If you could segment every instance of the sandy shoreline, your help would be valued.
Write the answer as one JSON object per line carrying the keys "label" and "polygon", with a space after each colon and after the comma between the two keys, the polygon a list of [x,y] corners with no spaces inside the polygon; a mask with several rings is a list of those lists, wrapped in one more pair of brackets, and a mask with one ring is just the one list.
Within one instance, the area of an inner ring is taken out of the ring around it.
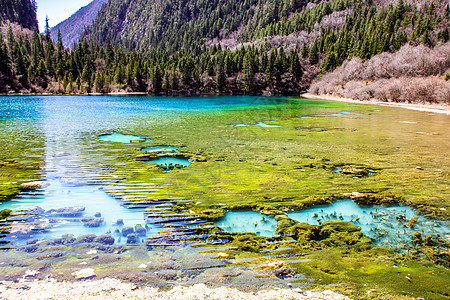
{"label": "sandy shoreline", "polygon": [[395,102],[386,102],[371,100],[364,101],[341,97],[333,95],[317,95],[309,93],[301,94],[302,97],[310,99],[315,99],[337,101],[360,104],[377,105],[393,107],[403,108],[420,111],[443,114],[450,115],[450,105],[438,104],[418,104]]}
{"label": "sandy shoreline", "polygon": [[214,288],[210,288],[203,284],[197,284],[189,287],[181,286],[176,286],[172,289],[168,291],[162,291],[153,287],[137,287],[133,284],[110,278],[96,280],[86,280],[74,282],[63,281],[59,282],[53,279],[41,280],[23,280],[19,282],[4,281],[0,282],[0,299],[101,299],[171,299],[175,300],[208,299],[243,299],[247,300],[282,299],[297,299],[304,300],[308,299],[327,300],[351,300],[347,297],[329,290],[323,291],[303,291],[299,289],[282,289],[262,290],[256,293],[250,293],[227,287]]}

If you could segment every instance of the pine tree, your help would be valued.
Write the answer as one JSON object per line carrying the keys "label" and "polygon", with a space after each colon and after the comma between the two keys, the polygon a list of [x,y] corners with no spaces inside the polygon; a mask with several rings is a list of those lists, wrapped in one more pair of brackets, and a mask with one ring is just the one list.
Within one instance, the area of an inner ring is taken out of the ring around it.
{"label": "pine tree", "polygon": [[299,55],[298,52],[292,49],[290,53],[290,58],[289,56],[290,64],[289,70],[291,74],[293,74],[298,80],[303,74],[303,69],[300,63]]}
{"label": "pine tree", "polygon": [[253,91],[254,81],[254,74],[255,76],[253,65],[253,58],[251,52],[247,52],[244,57],[243,66],[244,80],[244,84],[246,91],[251,92]]}
{"label": "pine tree", "polygon": [[98,93],[104,93],[105,81],[104,74],[99,72],[98,71],[95,75],[94,84],[94,90]]}
{"label": "pine tree", "polygon": [[36,75],[44,79],[47,74],[47,72],[44,60],[42,59],[41,59],[36,70]]}
{"label": "pine tree", "polygon": [[120,85],[124,83],[125,76],[125,72],[123,67],[122,65],[118,65],[116,68],[115,72],[114,81],[115,83]]}
{"label": "pine tree", "polygon": [[301,51],[301,57],[305,59],[308,57],[309,53],[309,51],[310,51],[308,46],[305,42],[305,44],[303,44]]}
{"label": "pine tree", "polygon": [[216,88],[221,92],[223,92],[225,89],[226,81],[226,77],[225,70],[224,66],[222,62],[219,62],[216,68]]}
{"label": "pine tree", "polygon": [[46,16],[45,23],[45,29],[44,34],[47,42],[49,42],[51,39],[51,32],[49,24],[49,20],[48,16]]}
{"label": "pine tree", "polygon": [[437,35],[437,40],[439,41],[443,40],[441,41],[448,42],[449,40],[449,32],[448,27],[445,27],[444,29],[440,31]]}
{"label": "pine tree", "polygon": [[429,34],[428,30],[427,30],[422,37],[421,42],[422,43],[427,46],[429,47],[433,47],[433,45],[430,37]]}
{"label": "pine tree", "polygon": [[268,76],[272,76],[274,75],[276,70],[275,69],[275,63],[277,59],[277,51],[273,48],[271,51],[268,62],[266,72]]}
{"label": "pine tree", "polygon": [[173,65],[171,70],[169,79],[172,90],[177,91],[178,87],[178,76],[177,71],[175,65]]}
{"label": "pine tree", "polygon": [[263,52],[261,56],[261,60],[259,70],[262,74],[263,73],[267,70],[268,62],[268,58],[267,54],[265,50],[263,50]]}
{"label": "pine tree", "polygon": [[319,59],[319,55],[318,42],[316,38],[310,50],[308,58],[310,63],[313,65],[318,63]]}
{"label": "pine tree", "polygon": [[153,72],[152,81],[153,87],[153,91],[156,95],[157,94],[161,93],[162,89],[162,80],[163,78],[161,72],[160,66],[158,64],[154,67]]}
{"label": "pine tree", "polygon": [[6,45],[4,42],[2,35],[0,31],[0,73],[2,73],[4,75],[8,76],[11,74],[10,63],[10,62]]}

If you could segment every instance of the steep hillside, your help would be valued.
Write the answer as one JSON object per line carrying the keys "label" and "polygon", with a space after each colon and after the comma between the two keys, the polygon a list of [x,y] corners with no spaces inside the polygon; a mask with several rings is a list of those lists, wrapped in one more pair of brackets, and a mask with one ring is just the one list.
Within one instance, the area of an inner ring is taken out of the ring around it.
{"label": "steep hillside", "polygon": [[[291,0],[287,1],[275,0],[170,0],[111,0],[100,11],[95,21],[82,35],[92,41],[104,46],[109,40],[126,48],[143,52],[152,47],[162,48],[170,53],[181,48],[188,49],[194,49],[205,44],[209,46],[219,42],[232,48],[244,42],[253,42],[259,40],[265,42],[275,39],[282,39],[285,47],[294,44],[310,43],[324,34],[324,30],[342,27],[346,21],[347,16],[351,15],[358,5],[373,8],[375,12],[397,4],[398,0]],[[426,0],[403,0],[402,5],[407,11],[418,10],[426,10],[432,2],[434,12],[442,15],[449,0],[438,1]],[[394,14],[390,19],[396,27],[394,18],[400,16]],[[373,15],[373,11],[367,11]]]}
{"label": "steep hillside", "polygon": [[38,24],[36,18],[36,2],[33,0],[0,0],[0,25],[4,25],[8,22],[16,23],[20,25],[25,28],[33,30],[38,30]]}
{"label": "steep hillside", "polygon": [[66,20],[60,23],[51,29],[51,36],[54,41],[58,40],[57,39],[58,31],[62,32],[61,33],[62,40],[65,46],[71,48],[73,44],[77,42],[79,37],[83,30],[88,26],[92,24],[98,13],[104,3],[108,2],[108,0],[95,0],[88,5],[80,9],[74,14]]}
{"label": "steep hillside", "polygon": [[183,46],[188,47],[201,45],[206,39],[217,38],[226,38],[233,34],[238,39],[244,38],[245,32],[265,27],[269,24],[287,17],[295,11],[299,11],[311,2],[319,2],[321,1],[293,0],[289,1],[273,0],[161,0],[111,0],[106,6],[102,8],[93,24],[83,35],[93,41],[102,44],[109,40],[129,48],[143,51],[155,46],[163,47],[169,51],[175,50]]}

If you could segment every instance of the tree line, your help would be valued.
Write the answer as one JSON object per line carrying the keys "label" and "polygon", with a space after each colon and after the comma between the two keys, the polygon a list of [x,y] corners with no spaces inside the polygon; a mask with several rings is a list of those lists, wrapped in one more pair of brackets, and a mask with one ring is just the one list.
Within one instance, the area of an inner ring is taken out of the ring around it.
{"label": "tree line", "polygon": [[[305,31],[318,30],[317,37],[299,47],[285,46],[273,47],[267,42],[241,44],[232,50],[216,42],[210,46],[198,44],[188,47],[180,47],[176,50],[158,46],[151,47],[145,51],[130,49],[111,39],[102,42],[85,38],[72,50],[65,48],[59,35],[55,42],[51,38],[47,21],[45,33],[22,34],[10,25],[0,40],[0,92],[49,93],[101,93],[116,92],[183,93],[298,93],[307,89],[311,79],[317,75],[331,71],[352,57],[359,57],[365,60],[384,52],[395,52],[405,44],[423,44],[430,47],[449,40],[449,7],[444,8],[444,13],[439,13],[434,4],[418,9],[399,0],[396,5],[389,5],[377,10],[374,4],[366,0],[331,0],[287,17],[283,10],[277,9],[279,21],[253,28],[253,36],[247,35],[247,40],[253,40],[269,34],[287,35],[296,30]],[[324,17],[338,11],[348,11],[343,23],[335,28],[328,27],[322,22]],[[301,1],[286,1],[292,7],[301,7]]]}

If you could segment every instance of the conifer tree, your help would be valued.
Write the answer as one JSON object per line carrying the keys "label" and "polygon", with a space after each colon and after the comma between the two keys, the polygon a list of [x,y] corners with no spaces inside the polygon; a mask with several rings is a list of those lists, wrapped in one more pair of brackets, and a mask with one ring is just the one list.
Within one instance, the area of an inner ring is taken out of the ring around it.
{"label": "conifer tree", "polygon": [[45,23],[45,28],[44,35],[46,39],[47,42],[51,41],[51,32],[49,24],[49,20],[48,16],[46,16]]}
{"label": "conifer tree", "polygon": [[300,79],[303,74],[303,69],[300,63],[299,55],[298,52],[292,49],[290,52],[290,56],[289,58],[290,62],[290,66],[289,69],[290,73],[294,75],[297,79]]}
{"label": "conifer tree", "polygon": [[223,92],[225,90],[226,82],[226,78],[225,69],[223,63],[219,62],[219,63],[216,68],[216,88],[221,92]]}
{"label": "conifer tree", "polygon": [[244,85],[246,89],[246,91],[250,92],[253,91],[254,79],[255,72],[254,74],[253,59],[252,54],[251,52],[247,52],[244,57],[243,65],[244,81]]}
{"label": "conifer tree", "polygon": [[11,73],[9,56],[8,55],[8,51],[5,43],[4,42],[1,32],[0,33],[0,73],[2,73],[4,75],[9,76]]}
{"label": "conifer tree", "polygon": [[154,67],[153,72],[152,81],[153,87],[153,91],[156,95],[157,94],[161,93],[162,89],[162,80],[163,78],[160,67],[158,64]]}
{"label": "conifer tree", "polygon": [[308,58],[310,63],[313,65],[318,63],[319,59],[319,55],[318,42],[316,38],[310,50]]}

